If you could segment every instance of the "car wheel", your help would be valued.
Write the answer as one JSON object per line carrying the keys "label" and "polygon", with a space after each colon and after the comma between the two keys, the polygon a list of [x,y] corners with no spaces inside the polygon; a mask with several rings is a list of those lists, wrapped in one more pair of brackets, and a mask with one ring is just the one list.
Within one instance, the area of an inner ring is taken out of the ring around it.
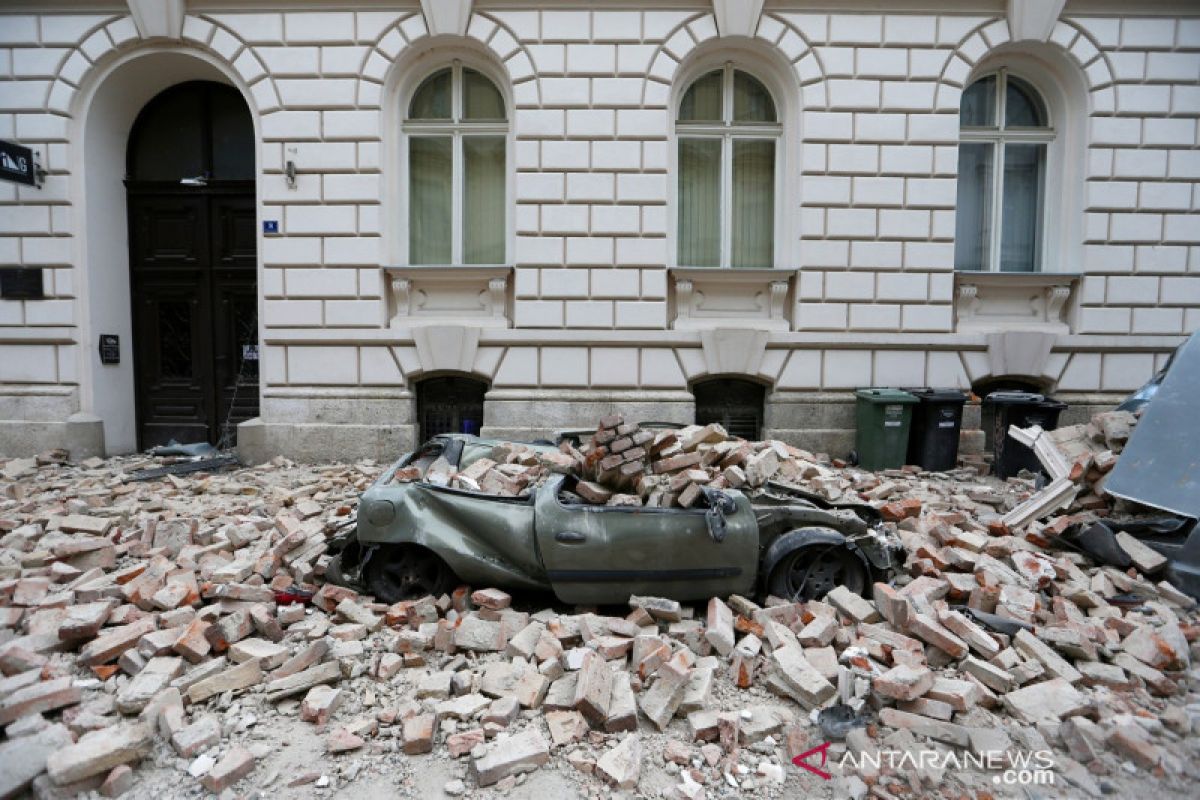
{"label": "car wheel", "polygon": [[857,556],[844,546],[821,543],[801,547],[785,556],[776,566],[769,576],[767,589],[771,594],[793,602],[819,599],[838,586],[844,586],[856,594],[861,594],[866,585],[867,575],[864,566]]}
{"label": "car wheel", "polygon": [[437,597],[451,590],[455,575],[434,552],[420,547],[392,547],[382,548],[372,555],[365,569],[367,590],[380,602],[390,603],[430,596]]}

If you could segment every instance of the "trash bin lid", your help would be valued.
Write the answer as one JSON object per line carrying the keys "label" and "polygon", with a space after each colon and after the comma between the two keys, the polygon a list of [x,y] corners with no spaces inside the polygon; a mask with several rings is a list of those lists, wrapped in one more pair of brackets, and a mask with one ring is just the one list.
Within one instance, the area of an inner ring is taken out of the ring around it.
{"label": "trash bin lid", "polygon": [[856,390],[856,397],[876,404],[910,404],[919,402],[918,398],[903,390],[892,388],[865,388]]}
{"label": "trash bin lid", "polygon": [[1045,397],[1041,394],[1019,391],[997,391],[989,394],[984,398],[984,403],[994,403],[1012,405],[1016,405],[1025,404],[1029,405],[1041,403],[1045,401]]}
{"label": "trash bin lid", "polygon": [[926,387],[914,388],[904,387],[903,390],[916,396],[923,402],[966,402],[967,396],[964,392],[953,388],[934,388]]}

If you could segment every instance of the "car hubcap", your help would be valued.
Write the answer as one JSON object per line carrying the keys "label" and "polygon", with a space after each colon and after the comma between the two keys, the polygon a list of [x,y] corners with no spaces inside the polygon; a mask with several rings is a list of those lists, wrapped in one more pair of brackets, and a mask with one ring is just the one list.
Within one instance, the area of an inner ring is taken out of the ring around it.
{"label": "car hubcap", "polygon": [[808,600],[822,597],[837,586],[844,585],[856,593],[861,591],[862,575],[860,566],[853,561],[852,555],[837,547],[826,547],[807,550],[795,554],[786,568],[786,589],[793,600]]}

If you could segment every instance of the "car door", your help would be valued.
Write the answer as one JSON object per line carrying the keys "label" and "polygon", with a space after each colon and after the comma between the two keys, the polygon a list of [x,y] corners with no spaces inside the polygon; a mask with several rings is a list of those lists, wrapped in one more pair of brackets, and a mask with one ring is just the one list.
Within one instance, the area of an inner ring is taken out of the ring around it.
{"label": "car door", "polygon": [[566,603],[625,603],[630,594],[659,595],[686,601],[751,591],[755,582],[758,554],[757,525],[748,499],[736,492],[730,492],[738,508],[726,516],[728,527],[724,541],[718,543],[710,536],[703,509],[626,508],[565,503],[560,497],[564,476],[556,476],[539,490],[535,506],[536,537],[544,568],[556,595]]}

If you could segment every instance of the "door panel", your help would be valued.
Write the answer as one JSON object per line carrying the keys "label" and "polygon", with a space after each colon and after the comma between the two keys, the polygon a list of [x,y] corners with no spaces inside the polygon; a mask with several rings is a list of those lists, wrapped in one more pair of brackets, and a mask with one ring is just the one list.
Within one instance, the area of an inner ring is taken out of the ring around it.
{"label": "door panel", "polygon": [[617,603],[626,601],[630,594],[655,594],[685,600],[747,592],[753,588],[758,560],[758,528],[749,502],[741,493],[734,494],[738,509],[726,517],[728,524],[725,540],[717,544],[710,536],[703,510],[606,507],[563,503],[558,498],[563,478],[554,478],[539,491],[536,503],[537,540],[543,563],[556,595],[568,603]]}
{"label": "door panel", "polygon": [[130,185],[130,240],[140,447],[145,448],[166,444],[171,438],[184,443],[202,441],[229,446],[235,444],[236,424],[259,415],[256,228],[253,187],[244,185],[193,188]]}

